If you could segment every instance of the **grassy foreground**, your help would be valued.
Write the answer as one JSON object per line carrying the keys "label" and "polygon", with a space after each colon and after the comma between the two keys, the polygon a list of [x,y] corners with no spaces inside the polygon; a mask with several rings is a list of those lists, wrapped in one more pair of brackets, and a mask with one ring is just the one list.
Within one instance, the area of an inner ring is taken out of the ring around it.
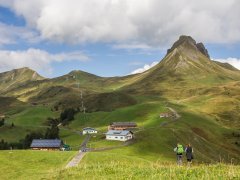
{"label": "grassy foreground", "polygon": [[205,179],[240,179],[240,166],[237,166],[229,164],[215,164],[211,165],[201,164],[193,164],[192,168],[187,168],[186,163],[181,168],[177,166],[174,161],[160,160],[154,161],[135,156],[130,156],[113,151],[101,152],[91,152],[86,154],[86,155],[77,167],[65,169],[67,163],[77,152],[57,152],[24,150],[20,151],[0,151],[0,180],[22,179],[26,180],[31,179],[103,179]]}
{"label": "grassy foreground", "polygon": [[109,153],[103,152],[105,153],[91,153],[87,154],[79,166],[74,168],[68,169],[64,169],[60,170],[50,178],[53,179],[104,179],[205,179],[240,179],[240,166],[229,165],[225,164],[216,164],[212,165],[200,164],[201,165],[194,164],[191,168],[187,168],[186,163],[183,167],[178,167],[174,162],[168,161],[157,161],[155,162],[149,161],[139,158],[128,156],[123,156],[120,154]]}
{"label": "grassy foreground", "polygon": [[221,164],[213,165],[204,165],[194,166],[190,168],[182,167],[178,167],[174,164],[170,164],[166,165],[159,163],[149,164],[151,165],[140,163],[142,164],[134,164],[136,163],[129,164],[129,162],[111,161],[112,162],[107,162],[103,164],[97,163],[99,164],[81,165],[76,168],[64,170],[60,171],[57,175],[52,177],[54,179],[76,179],[80,178],[85,179],[240,179],[240,174],[239,172],[240,168],[236,166],[230,166]]}
{"label": "grassy foreground", "polygon": [[43,179],[49,177],[55,170],[60,168],[64,168],[67,163],[76,153],[75,151],[71,152],[49,151],[41,151],[21,150],[16,150],[12,151],[0,151],[0,178],[1,180],[18,179],[22,179],[26,180],[31,179]]}

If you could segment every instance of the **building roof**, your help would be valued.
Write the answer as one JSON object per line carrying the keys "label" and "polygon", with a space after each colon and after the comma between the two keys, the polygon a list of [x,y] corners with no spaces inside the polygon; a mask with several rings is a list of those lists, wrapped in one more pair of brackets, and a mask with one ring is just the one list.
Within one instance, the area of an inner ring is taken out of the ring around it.
{"label": "building roof", "polygon": [[89,127],[85,127],[87,128],[83,128],[83,130],[94,130],[95,132],[96,129]]}
{"label": "building roof", "polygon": [[121,131],[123,130],[110,130],[105,134],[108,135],[120,136],[124,136],[130,133],[133,133],[131,131],[125,130]]}
{"label": "building roof", "polygon": [[62,141],[58,139],[33,139],[33,140],[30,147],[33,148],[60,148],[62,144]]}
{"label": "building roof", "polygon": [[112,125],[110,126],[126,126],[135,127],[138,125],[134,122],[114,122],[110,124]]}

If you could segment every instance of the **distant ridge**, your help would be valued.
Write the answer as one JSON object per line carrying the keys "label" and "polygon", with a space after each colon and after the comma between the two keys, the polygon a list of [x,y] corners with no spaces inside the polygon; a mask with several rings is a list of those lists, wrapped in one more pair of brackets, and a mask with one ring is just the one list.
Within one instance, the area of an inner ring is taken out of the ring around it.
{"label": "distant ridge", "polygon": [[6,72],[0,73],[0,92],[2,91],[6,91],[10,89],[15,88],[20,85],[24,83],[30,82],[33,81],[41,80],[45,79],[45,78],[41,76],[35,71],[27,67],[22,67],[24,68],[15,69]]}

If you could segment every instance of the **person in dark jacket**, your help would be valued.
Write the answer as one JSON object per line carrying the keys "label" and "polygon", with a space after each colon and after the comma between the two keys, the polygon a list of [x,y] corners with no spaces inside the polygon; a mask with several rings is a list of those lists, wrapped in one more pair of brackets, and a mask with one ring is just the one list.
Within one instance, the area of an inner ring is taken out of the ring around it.
{"label": "person in dark jacket", "polygon": [[186,156],[188,164],[188,166],[190,166],[192,162],[193,156],[193,149],[191,145],[192,144],[188,144],[186,147],[185,152],[186,152]]}

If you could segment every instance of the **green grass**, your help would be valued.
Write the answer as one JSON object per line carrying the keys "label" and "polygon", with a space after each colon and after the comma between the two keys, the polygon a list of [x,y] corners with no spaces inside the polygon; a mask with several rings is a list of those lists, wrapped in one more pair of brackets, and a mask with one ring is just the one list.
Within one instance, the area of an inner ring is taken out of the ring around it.
{"label": "green grass", "polygon": [[121,152],[123,150],[113,150],[106,152],[91,152],[86,154],[86,155],[77,167],[66,169],[65,167],[67,163],[72,159],[76,152],[44,151],[33,151],[29,150],[15,151],[0,151],[0,172],[2,180],[21,179],[27,180],[30,179],[240,179],[240,166],[229,164],[220,163],[212,164],[199,164],[194,161],[192,166],[188,168],[185,161],[182,167],[178,167],[174,161],[164,160],[160,158],[153,160],[146,159],[139,156],[131,156]]}
{"label": "green grass", "polygon": [[63,141],[66,144],[70,145],[73,151],[74,150],[79,150],[80,148],[81,143],[82,143],[85,138],[85,136],[80,135],[75,132],[72,130],[64,129],[60,128],[60,137]]}
{"label": "green grass", "polygon": [[123,145],[123,142],[117,141],[112,141],[106,140],[105,135],[101,134],[96,134],[98,135],[92,135],[92,136],[88,144],[87,143],[87,147],[92,148],[106,148],[117,147]]}
{"label": "green grass", "polygon": [[[125,153],[130,156],[139,156],[151,160],[158,158],[172,160],[175,158],[172,151],[177,142],[180,142],[184,144],[191,143],[195,150],[197,161],[215,162],[219,160],[219,157],[224,158],[227,162],[231,161],[231,158],[234,158],[234,162],[240,160],[237,157],[239,150],[237,146],[224,135],[227,134],[231,134],[231,129],[226,128],[212,119],[210,116],[187,109],[189,106],[173,104],[169,103],[168,106],[172,107],[178,111],[182,117],[175,122],[171,122],[171,119],[167,118],[159,118],[159,114],[168,110],[165,106],[165,101],[154,97],[149,98],[145,97],[138,97],[139,104],[119,109],[109,112],[100,112],[88,113],[84,115],[82,113],[78,113],[73,121],[65,128],[60,128],[60,137],[63,141],[71,146],[74,150],[78,150],[82,142],[85,137],[76,133],[77,129],[79,131],[88,126],[96,128],[99,132],[96,138],[92,137],[87,147],[96,148],[106,148],[120,146],[122,142],[110,141],[105,140],[103,133],[107,132],[107,127],[111,122],[118,121],[130,121],[137,122],[139,127],[135,131],[135,142],[129,146],[123,149],[121,153]],[[56,115],[46,107],[32,107],[22,112],[11,117],[7,122],[16,122],[16,127],[12,128],[8,127],[1,127],[0,135],[7,141],[13,142],[23,138],[26,134],[32,130],[43,130],[47,127],[42,125],[48,116],[52,116]],[[162,122],[170,122],[170,123],[165,126],[161,126]],[[16,131],[19,136],[14,136]],[[30,125],[33,118],[34,122]]]}
{"label": "green grass", "polygon": [[[52,112],[49,107],[41,106],[29,106],[31,107],[26,107],[20,111],[19,112],[19,108],[14,108],[10,110],[12,111],[8,111],[8,116],[5,121],[6,126],[5,124],[3,127],[0,127],[0,137],[6,141],[9,142],[17,142],[21,139],[24,139],[25,135],[33,131],[40,131],[44,133],[46,128],[47,128],[47,124],[45,124],[48,117],[57,117],[57,112]],[[14,123],[14,127],[10,127],[12,123]]]}
{"label": "green grass", "polygon": [[45,123],[48,117],[57,117],[57,115],[56,113],[51,111],[49,107],[39,106],[32,106],[34,107],[29,107],[27,108],[23,111],[17,114],[13,115],[8,119],[7,119],[9,123],[13,122],[15,125],[32,126],[40,126],[47,125],[43,123]]}
{"label": "green grass", "polygon": [[21,179],[25,180],[30,179],[40,179],[47,178],[52,175],[52,174],[55,170],[60,168],[64,168],[67,163],[76,153],[77,152],[70,152],[50,151],[46,152],[42,151],[21,150],[17,151],[0,151],[0,179],[4,180],[13,179]]}
{"label": "green grass", "polygon": [[81,130],[83,128],[87,126],[89,126],[97,128],[102,131],[106,131],[108,125],[112,122],[124,121],[128,121],[137,122],[138,126],[142,127],[143,126],[147,127],[157,125],[155,124],[159,124],[164,120],[159,118],[159,114],[162,112],[168,111],[163,105],[161,102],[150,102],[148,103],[143,103],[131,106],[124,108],[120,108],[111,112],[102,112],[86,113],[88,114],[84,115],[81,113],[77,114],[74,121],[70,124],[70,127],[73,128]]}
{"label": "green grass", "polygon": [[201,164],[193,164],[192,168],[187,168],[186,164],[182,167],[178,167],[174,162],[158,161],[154,161],[156,162],[146,160],[139,157],[138,158],[130,156],[123,155],[120,153],[110,153],[96,152],[94,153],[88,153],[84,158],[79,166],[74,168],[68,169],[63,169],[54,174],[51,178],[56,179],[115,179],[232,179],[236,179],[240,178],[240,166],[236,166],[223,164],[215,164],[211,165]]}
{"label": "green grass", "polygon": [[6,126],[0,127],[0,139],[4,139],[6,141],[10,143],[17,142],[19,142],[19,140],[24,139],[26,135],[27,134],[33,131],[36,131],[45,132],[45,128],[41,127],[31,127],[17,126],[13,127],[13,128],[8,125]]}

